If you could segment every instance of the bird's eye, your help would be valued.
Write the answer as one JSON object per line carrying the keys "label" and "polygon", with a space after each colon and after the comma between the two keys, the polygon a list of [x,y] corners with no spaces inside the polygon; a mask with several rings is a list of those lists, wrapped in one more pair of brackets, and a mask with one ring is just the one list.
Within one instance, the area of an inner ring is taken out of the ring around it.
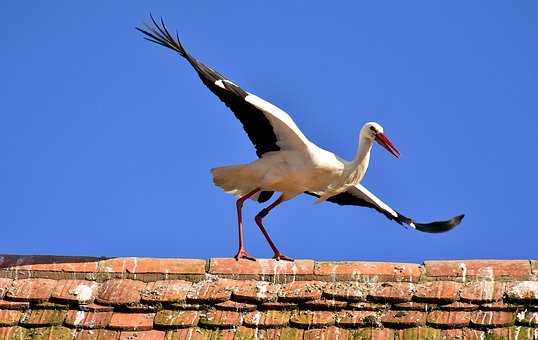
{"label": "bird's eye", "polygon": [[370,129],[372,132],[376,132],[376,131],[375,127],[371,126]]}

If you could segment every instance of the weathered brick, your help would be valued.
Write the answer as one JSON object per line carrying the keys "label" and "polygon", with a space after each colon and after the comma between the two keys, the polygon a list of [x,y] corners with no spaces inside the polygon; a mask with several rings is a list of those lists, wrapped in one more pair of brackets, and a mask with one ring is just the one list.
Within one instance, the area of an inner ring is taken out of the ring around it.
{"label": "weathered brick", "polygon": [[31,255],[29,256],[7,255],[0,256],[0,267],[4,270],[15,270],[19,272],[32,271],[58,272],[71,273],[77,272],[80,273],[95,273],[97,270],[97,258],[87,257],[54,256]]}
{"label": "weathered brick", "polygon": [[205,261],[196,259],[169,259],[147,258],[141,258],[132,257],[128,258],[116,258],[99,261],[99,272],[110,273],[120,273],[143,274],[149,273],[166,274],[181,274],[186,275],[201,274],[205,274]]}
{"label": "weathered brick", "polygon": [[200,319],[199,323],[207,327],[214,328],[227,328],[236,327],[241,324],[241,313],[228,311],[213,310],[206,313],[206,315]]}
{"label": "weathered brick", "polygon": [[336,313],[335,321],[337,325],[347,328],[370,327],[380,327],[381,323],[379,315],[375,312],[371,311],[341,311]]}
{"label": "weathered brick", "polygon": [[99,285],[96,282],[84,280],[59,280],[53,290],[51,296],[53,299],[65,302],[73,303],[86,304],[91,303],[94,299],[97,293]]}
{"label": "weathered brick", "polygon": [[313,300],[304,302],[301,306],[305,309],[318,310],[332,310],[341,309],[347,306],[347,302],[343,301],[335,300],[320,299],[316,300]]}
{"label": "weathered brick", "polygon": [[323,283],[316,281],[295,281],[287,284],[283,284],[278,294],[279,301],[290,302],[297,302],[302,301],[315,300],[320,298],[322,293]]}
{"label": "weathered brick", "polygon": [[179,280],[166,280],[164,281],[160,281],[152,282],[148,283],[146,287],[141,291],[141,300],[144,302],[185,302],[187,294],[193,283],[187,281]]}
{"label": "weathered brick", "polygon": [[209,274],[241,276],[242,275],[254,276],[267,275],[288,275],[292,276],[301,275],[312,275],[314,271],[314,261],[310,260],[296,260],[292,262],[288,261],[278,261],[270,259],[259,259],[255,261],[245,260],[240,260],[238,261],[232,258],[211,258],[209,264]]}
{"label": "weathered brick", "polygon": [[15,281],[11,287],[7,290],[6,296],[8,299],[18,301],[47,301],[50,297],[53,289],[56,283],[56,280],[46,279],[20,279]]}
{"label": "weathered brick", "polygon": [[431,304],[418,302],[412,302],[414,301],[409,302],[399,303],[392,305],[392,309],[397,310],[414,310],[427,312],[432,310],[437,307],[435,306],[437,305]]}
{"label": "weathered brick", "polygon": [[326,285],[323,290],[323,295],[333,299],[345,300],[352,301],[365,301],[367,294],[367,288],[366,284],[355,282],[334,282]]}
{"label": "weathered brick", "polygon": [[510,304],[502,302],[495,302],[491,303],[483,304],[480,307],[481,310],[492,311],[509,311],[524,310],[525,308],[524,306],[520,305]]}
{"label": "weathered brick", "polygon": [[518,317],[518,323],[524,325],[533,327],[538,328],[538,312],[530,312],[526,311],[523,317]]}
{"label": "weathered brick", "polygon": [[461,283],[450,281],[432,281],[434,282],[429,282],[417,284],[414,286],[416,287],[415,298],[417,301],[421,301],[435,303],[446,303],[456,301],[458,298],[459,292],[462,286]]}
{"label": "weathered brick", "polygon": [[464,286],[461,292],[461,300],[477,303],[485,303],[497,301],[501,300],[503,296],[504,292],[504,288],[505,284],[501,282],[487,281],[476,281]]}
{"label": "weathered brick", "polygon": [[220,279],[216,281],[205,281],[196,283],[192,286],[187,294],[187,298],[190,303],[216,303],[223,302],[230,299],[232,292],[239,289],[239,288],[243,283],[240,281],[225,279]]}
{"label": "weathered brick", "polygon": [[0,300],[0,309],[19,310],[29,309],[30,303],[25,301],[12,301]]}
{"label": "weathered brick", "polygon": [[83,311],[92,312],[104,312],[113,311],[114,307],[105,305],[91,304],[87,304],[83,305],[79,305],[78,308]]}
{"label": "weathered brick", "polygon": [[17,325],[22,315],[22,312],[17,310],[0,310],[0,327],[13,326]]}
{"label": "weathered brick", "polygon": [[253,304],[237,302],[228,300],[229,301],[222,302],[215,305],[215,308],[221,310],[225,310],[239,312],[247,312],[256,310],[256,305]]}
{"label": "weathered brick", "polygon": [[414,327],[412,328],[396,330],[394,332],[394,339],[397,340],[401,339],[405,340],[410,339],[431,340],[442,339],[442,332],[441,330],[428,327]]}
{"label": "weathered brick", "polygon": [[164,340],[165,338],[165,332],[156,330],[151,330],[149,331],[138,331],[134,332],[130,331],[122,331],[120,335],[119,340]]}
{"label": "weathered brick", "polygon": [[502,327],[513,326],[515,319],[514,314],[510,312],[494,311],[476,311],[471,314],[471,324],[481,327],[487,327],[491,328],[498,327]]}
{"label": "weathered brick", "polygon": [[32,310],[27,312],[21,317],[20,322],[21,325],[29,327],[39,327],[60,325],[63,323],[67,313],[65,310]]}
{"label": "weathered brick", "polygon": [[381,281],[398,281],[417,282],[421,274],[420,266],[418,264],[402,263],[374,262],[316,262],[314,269],[314,274],[327,280],[338,281],[347,281],[366,280],[370,282],[374,280]]}
{"label": "weathered brick", "polygon": [[13,282],[13,280],[12,279],[4,278],[0,278],[0,298],[1,300],[4,296],[6,292]]}
{"label": "weathered brick", "polygon": [[155,314],[149,313],[118,313],[114,312],[112,316],[109,324],[109,328],[115,330],[136,331],[151,330],[153,326],[153,321]]}
{"label": "weathered brick", "polygon": [[96,329],[94,330],[81,330],[77,335],[76,340],[118,340],[120,333],[119,331],[115,331],[102,329]]}
{"label": "weathered brick", "polygon": [[55,326],[51,327],[43,327],[27,329],[26,334],[27,338],[34,340],[48,340],[52,339],[57,340],[71,340],[75,338],[76,334],[76,330],[69,329],[65,327],[59,326]]}
{"label": "weathered brick", "polygon": [[26,329],[18,326],[13,326],[15,327],[0,327],[0,339],[11,340],[26,340]]}
{"label": "weathered brick", "polygon": [[382,324],[387,327],[399,328],[406,327],[411,327],[424,326],[426,322],[426,313],[417,311],[388,311],[381,319]]}
{"label": "weathered brick", "polygon": [[121,305],[134,304],[140,302],[140,292],[146,287],[146,283],[140,281],[124,279],[114,279],[107,281],[101,285],[96,301],[101,304],[110,305]]}
{"label": "weathered brick", "polygon": [[387,304],[378,303],[364,302],[357,302],[353,303],[349,303],[348,306],[349,309],[357,310],[374,311],[378,311],[387,309],[390,306]]}
{"label": "weathered brick", "polygon": [[443,311],[437,310],[429,313],[427,320],[428,324],[438,328],[460,328],[465,327],[469,324],[471,315],[470,312],[456,311]]}
{"label": "weathered brick", "polygon": [[276,328],[285,327],[289,322],[290,317],[292,313],[285,311],[280,311],[272,310],[263,312],[257,311],[251,312],[246,314],[243,321],[246,326],[254,328]]}
{"label": "weathered brick", "polygon": [[294,303],[286,302],[268,302],[260,304],[259,307],[260,310],[294,310],[298,308],[298,304]]}
{"label": "weathered brick", "polygon": [[350,330],[351,338],[359,340],[370,340],[368,339],[377,340],[394,340],[395,338],[394,330],[387,328],[380,329],[376,328],[362,328],[357,330]]}
{"label": "weathered brick", "polygon": [[248,281],[240,285],[237,290],[233,292],[234,299],[244,301],[260,303],[260,302],[275,301],[277,297],[277,294],[280,288],[280,284],[273,284],[268,282],[262,281]]}
{"label": "weathered brick", "polygon": [[104,312],[89,312],[73,310],[69,310],[65,320],[65,324],[71,327],[78,328],[91,329],[106,328],[110,322],[112,315],[112,311]]}
{"label": "weathered brick", "polygon": [[199,318],[199,311],[181,311],[163,310],[158,312],[155,316],[154,321],[154,325],[159,328],[177,328],[192,327],[197,325]]}
{"label": "weathered brick", "polygon": [[515,301],[523,303],[534,303],[538,302],[538,281],[525,281],[521,282],[513,282],[507,283],[505,291],[506,291],[506,296],[508,300]]}
{"label": "weathered brick", "polygon": [[330,327],[314,329],[304,330],[303,340],[316,340],[323,339],[340,340],[351,339],[351,334],[347,329],[337,328],[339,327],[330,326]]}
{"label": "weathered brick", "polygon": [[443,305],[439,305],[438,308],[442,310],[457,311],[473,311],[478,309],[480,307],[478,306],[479,305],[460,302],[454,302],[449,304]]}
{"label": "weathered brick", "polygon": [[504,280],[525,279],[529,278],[531,269],[529,261],[525,260],[472,260],[456,261],[425,261],[426,276],[434,278],[443,278],[450,279],[459,278],[463,280],[479,278],[479,279],[500,280]]}
{"label": "weathered brick", "polygon": [[371,289],[368,295],[369,299],[376,301],[396,303],[411,301],[413,294],[414,290],[414,286],[412,283],[396,282],[387,282],[378,284]]}
{"label": "weathered brick", "polygon": [[335,321],[335,316],[333,312],[323,311],[302,311],[292,314],[290,320],[290,324],[294,325],[300,328],[313,328],[324,327],[334,325]]}

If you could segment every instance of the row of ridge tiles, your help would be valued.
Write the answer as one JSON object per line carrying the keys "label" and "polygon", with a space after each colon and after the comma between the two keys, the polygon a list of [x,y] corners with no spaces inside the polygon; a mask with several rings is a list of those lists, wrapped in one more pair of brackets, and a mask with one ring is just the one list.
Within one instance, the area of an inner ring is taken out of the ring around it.
{"label": "row of ridge tiles", "polygon": [[254,278],[263,280],[278,281],[311,279],[328,281],[339,280],[372,280],[416,282],[426,280],[465,280],[469,279],[518,280],[535,279],[538,275],[538,260],[477,260],[425,261],[423,265],[410,263],[370,262],[324,262],[309,260],[284,261],[264,260],[251,261],[222,258],[215,258],[207,260],[191,259],[127,258],[104,258],[82,257],[0,255],[0,277],[14,276],[21,277],[31,271],[34,277],[69,278],[84,276],[97,281],[115,276],[134,278],[145,281],[154,281],[156,277],[202,279],[206,273],[227,277]]}

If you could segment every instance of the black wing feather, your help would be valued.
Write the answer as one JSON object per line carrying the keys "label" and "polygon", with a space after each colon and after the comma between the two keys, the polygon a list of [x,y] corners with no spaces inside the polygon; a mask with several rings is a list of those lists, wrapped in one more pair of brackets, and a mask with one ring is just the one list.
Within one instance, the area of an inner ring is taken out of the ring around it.
{"label": "black wing feather", "polygon": [[[459,225],[464,216],[463,214],[454,217],[446,221],[439,221],[428,223],[420,223],[416,222],[412,219],[400,214],[401,213],[396,212],[397,216],[396,217],[378,206],[361,198],[354,195],[347,191],[331,197],[327,199],[327,201],[341,205],[351,205],[372,208],[386,216],[387,218],[396,222],[401,225],[405,224],[408,225],[413,224],[417,230],[429,233],[440,233],[448,231]],[[319,198],[319,195],[309,192],[305,193]]]}
{"label": "black wing feather", "polygon": [[[243,127],[254,146],[258,157],[268,152],[281,150],[277,143],[277,138],[269,121],[262,111],[245,100],[248,93],[230,81],[220,73],[207,66],[192,56],[186,51],[181,43],[177,32],[175,39],[169,32],[161,17],[160,24],[150,15],[153,25],[144,25],[144,28],[135,27],[136,29],[145,35],[144,39],[173,50],[186,59],[195,70],[204,84],[232,111],[237,119],[242,123]],[[258,202],[266,202],[272,196],[273,192],[263,192],[259,195]],[[219,80],[223,82],[224,89],[214,83]]]}

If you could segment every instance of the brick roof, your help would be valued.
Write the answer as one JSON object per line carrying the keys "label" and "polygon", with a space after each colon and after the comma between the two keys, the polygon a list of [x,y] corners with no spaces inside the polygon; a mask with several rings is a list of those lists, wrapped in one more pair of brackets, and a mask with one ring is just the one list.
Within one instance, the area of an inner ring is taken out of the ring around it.
{"label": "brick roof", "polygon": [[310,260],[298,260],[293,263],[273,260],[237,261],[230,259],[190,260],[182,259],[57,257],[43,256],[7,256],[0,256],[0,339],[204,339],[482,339],[490,337],[504,339],[538,339],[538,261],[530,260],[500,261],[496,260],[448,261],[427,261],[423,264],[364,262],[317,262]]}

